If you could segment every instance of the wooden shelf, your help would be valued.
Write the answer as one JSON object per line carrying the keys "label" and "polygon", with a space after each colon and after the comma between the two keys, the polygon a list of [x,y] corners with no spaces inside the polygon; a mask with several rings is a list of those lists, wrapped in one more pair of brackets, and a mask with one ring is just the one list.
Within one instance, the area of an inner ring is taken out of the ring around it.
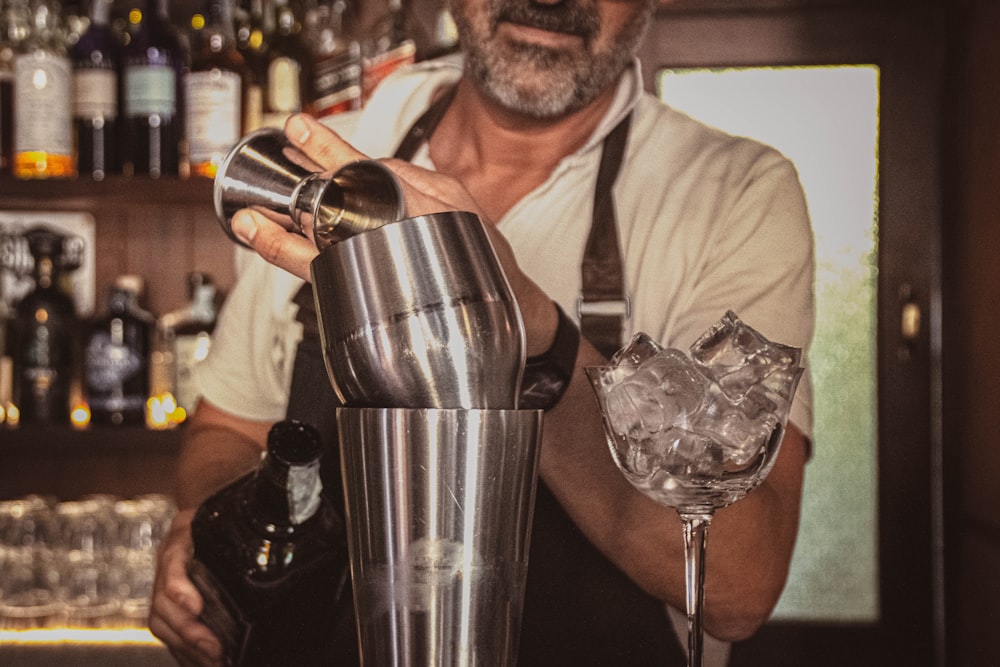
{"label": "wooden shelf", "polygon": [[131,205],[156,203],[161,205],[212,207],[213,180],[201,177],[183,179],[175,177],[159,178],[112,176],[100,181],[82,177],[74,179],[44,179],[22,180],[7,176],[0,179],[0,205],[4,208],[15,208],[38,205],[38,200],[45,200],[46,205],[59,210]]}
{"label": "wooden shelf", "polygon": [[42,450],[52,455],[57,455],[85,450],[89,452],[105,452],[134,451],[139,448],[145,452],[175,453],[179,447],[182,429],[153,430],[140,426],[92,426],[85,429],[77,429],[67,426],[47,426],[23,425],[13,428],[0,430],[0,457],[8,455],[34,453]]}
{"label": "wooden shelf", "polygon": [[14,429],[0,429],[0,499],[13,498],[29,494],[47,494],[63,500],[73,499],[94,493],[106,493],[127,497],[148,493],[174,494],[176,486],[176,463],[181,444],[181,429],[155,431],[140,427],[92,427],[83,431],[65,427],[24,425]]}

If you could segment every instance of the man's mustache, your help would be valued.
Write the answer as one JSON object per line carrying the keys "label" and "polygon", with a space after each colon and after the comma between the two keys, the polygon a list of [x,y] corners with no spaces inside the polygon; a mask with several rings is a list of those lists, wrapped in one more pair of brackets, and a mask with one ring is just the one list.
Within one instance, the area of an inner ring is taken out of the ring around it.
{"label": "man's mustache", "polygon": [[598,34],[599,26],[599,18],[594,7],[583,7],[578,3],[570,1],[554,5],[538,5],[528,0],[516,0],[512,2],[500,2],[494,16],[493,27],[502,22],[509,22],[550,31],[577,35],[588,41]]}

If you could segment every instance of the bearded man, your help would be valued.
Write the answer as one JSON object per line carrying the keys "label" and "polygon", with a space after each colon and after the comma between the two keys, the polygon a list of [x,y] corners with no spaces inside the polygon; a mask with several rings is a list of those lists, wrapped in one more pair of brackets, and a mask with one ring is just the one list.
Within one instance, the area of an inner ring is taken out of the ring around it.
{"label": "bearded man", "polygon": [[[664,610],[684,607],[684,551],[678,517],[632,488],[615,467],[605,442],[598,407],[582,368],[603,363],[616,346],[642,330],[669,347],[684,349],[729,309],[771,339],[806,349],[813,327],[813,242],[805,202],[793,165],[769,147],[706,127],[644,92],[636,51],[654,12],[654,0],[453,0],[451,9],[460,34],[461,54],[404,68],[383,82],[358,116],[333,117],[330,128],[303,114],[289,118],[284,133],[321,169],[334,169],[361,157],[379,158],[394,171],[404,191],[409,216],[445,210],[473,211],[488,227],[524,320],[528,357],[540,361],[543,375],[568,359],[564,382],[547,383],[530,399],[546,409],[519,655],[520,665],[684,665],[684,656]],[[244,210],[232,219],[232,231],[256,253],[246,260],[216,329],[211,355],[197,371],[203,399],[186,431],[177,491],[180,510],[160,553],[150,626],[183,665],[223,665],[218,639],[196,619],[204,602],[184,572],[191,555],[190,521],[196,506],[218,487],[257,465],[270,424],[289,415],[293,365],[311,334],[302,300],[316,246],[262,215]],[[750,636],[768,618],[784,586],[797,530],[802,481],[812,423],[811,390],[807,376],[800,385],[777,462],[764,484],[742,501],[716,513],[707,563],[704,628],[713,636],[732,641]],[[621,270],[597,277],[598,286],[620,284],[623,294],[594,315],[581,293],[594,288],[582,267],[594,226],[610,233]],[[314,356],[313,395],[326,392],[307,418],[320,423],[335,404],[318,354]],[[342,645],[334,649],[347,663],[357,656]]]}

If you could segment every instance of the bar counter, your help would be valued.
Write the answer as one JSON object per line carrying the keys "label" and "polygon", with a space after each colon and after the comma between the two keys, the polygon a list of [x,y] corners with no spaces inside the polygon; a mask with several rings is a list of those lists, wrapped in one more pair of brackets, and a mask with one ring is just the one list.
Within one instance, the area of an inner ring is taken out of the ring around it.
{"label": "bar counter", "polygon": [[134,628],[118,629],[47,628],[26,630],[0,630],[0,665],[7,667],[52,667],[57,666],[78,667],[176,667],[176,663],[164,645],[146,629]]}

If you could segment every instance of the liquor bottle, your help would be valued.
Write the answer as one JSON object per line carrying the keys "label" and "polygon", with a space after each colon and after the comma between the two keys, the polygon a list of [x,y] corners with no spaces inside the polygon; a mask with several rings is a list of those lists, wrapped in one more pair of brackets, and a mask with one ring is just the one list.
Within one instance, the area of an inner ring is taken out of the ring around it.
{"label": "liquor bottle", "polygon": [[91,423],[113,425],[144,423],[146,404],[149,394],[149,368],[154,318],[139,305],[139,299],[143,290],[141,277],[133,275],[123,275],[118,277],[109,291],[109,303],[106,312],[94,320],[87,335],[85,346],[84,390],[91,412]]}
{"label": "liquor bottle", "polygon": [[74,366],[74,350],[77,322],[73,300],[60,288],[64,236],[46,227],[35,227],[24,233],[34,262],[33,272],[34,288],[16,306],[10,347],[14,368],[15,404],[20,408],[20,420],[25,423],[68,423],[70,391]]}
{"label": "liquor bottle", "polygon": [[264,10],[264,0],[250,0],[248,7],[244,7],[241,12],[241,19],[237,20],[237,47],[244,59],[247,75],[244,82],[243,115],[244,132],[248,133],[263,126],[264,100],[266,83],[267,57],[270,39],[274,29],[273,12],[268,17]]}
{"label": "liquor bottle", "polygon": [[267,453],[257,471],[237,480],[206,500],[197,510],[191,527],[195,553],[188,572],[206,601],[201,620],[219,636],[231,664],[243,666],[335,664],[321,654],[334,630],[333,616],[344,595],[348,572],[344,525],[322,492],[319,469],[322,446],[317,430],[302,422],[288,420],[276,423],[268,434]]}
{"label": "liquor bottle", "polygon": [[190,70],[185,77],[186,119],[190,168],[191,174],[213,178],[221,161],[243,134],[242,102],[244,93],[245,62],[236,47],[235,27],[231,0],[209,0],[206,4],[206,20],[204,28],[198,36],[198,46],[193,50]]}
{"label": "liquor bottle", "polygon": [[169,21],[167,0],[147,0],[138,29],[133,32],[125,50],[123,69],[123,113],[126,129],[127,167],[130,172],[156,178],[167,175],[179,175],[180,147],[184,135],[183,126],[181,79],[186,61],[186,56],[177,31]]}
{"label": "liquor bottle", "polygon": [[343,25],[343,15],[347,5],[343,0],[322,1],[315,9],[315,32],[310,42],[312,46],[313,74],[309,110],[316,118],[361,108],[362,100],[362,79],[361,50],[359,42],[349,36]]}
{"label": "liquor bottle", "polygon": [[20,178],[47,178],[72,177],[76,175],[73,146],[71,104],[72,100],[71,64],[60,32],[59,15],[48,0],[31,0],[29,7],[31,25],[27,37],[19,44],[14,60],[14,85],[16,92],[14,99],[14,175]]}
{"label": "liquor bottle", "polygon": [[24,0],[10,0],[0,4],[2,11],[0,15],[0,175],[12,174],[13,160],[13,130],[14,62],[15,48],[28,32],[27,9]]}
{"label": "liquor bottle", "polygon": [[268,46],[263,122],[265,126],[282,128],[287,117],[305,109],[312,83],[312,65],[310,51],[303,38],[301,24],[288,0],[265,0],[265,15],[273,11],[275,19],[275,29]]}
{"label": "liquor bottle", "polygon": [[388,5],[389,12],[386,27],[380,30],[374,39],[367,41],[363,48],[362,73],[362,81],[363,87],[362,104],[368,101],[378,84],[397,68],[416,61],[416,46],[414,40],[410,38],[406,26],[406,15],[401,0],[389,0]]}
{"label": "liquor bottle", "polygon": [[92,0],[89,26],[71,49],[74,88],[73,111],[77,153],[77,173],[89,175],[96,180],[101,180],[107,175],[121,172],[119,149],[122,141],[119,129],[119,79],[123,45],[109,24],[110,11],[114,0]]}
{"label": "liquor bottle", "polygon": [[216,299],[217,292],[215,284],[208,275],[200,272],[192,272],[188,277],[189,301],[184,307],[161,316],[157,323],[157,327],[160,344],[169,365],[171,391],[177,403],[188,416],[194,413],[200,394],[194,379],[195,368],[207,357],[211,344],[211,335],[214,328],[217,314]]}

